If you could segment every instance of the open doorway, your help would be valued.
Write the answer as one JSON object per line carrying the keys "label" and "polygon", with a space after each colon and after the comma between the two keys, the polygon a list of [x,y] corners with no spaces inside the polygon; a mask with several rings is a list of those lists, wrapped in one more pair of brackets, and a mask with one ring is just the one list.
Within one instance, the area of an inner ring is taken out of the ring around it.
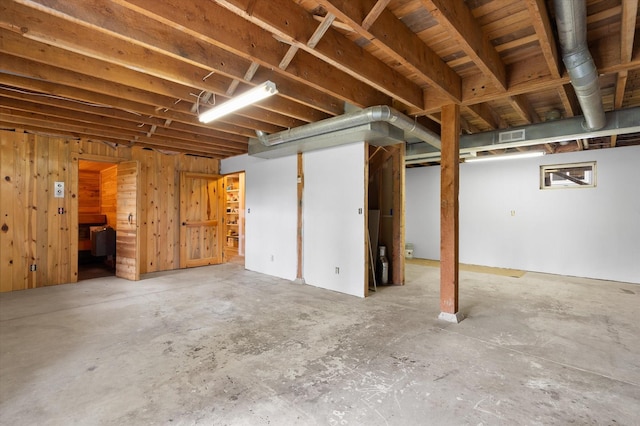
{"label": "open doorway", "polygon": [[79,160],[78,175],[78,281],[94,278],[115,275],[115,239],[117,196],[117,164],[113,163]]}
{"label": "open doorway", "polygon": [[240,172],[224,176],[224,200],[225,204],[224,221],[224,236],[223,255],[224,263],[234,263],[244,265],[245,259],[245,172]]}
{"label": "open doorway", "polygon": [[[369,146],[368,189],[368,225],[370,250],[369,275],[369,288],[373,290],[376,286],[385,285],[404,285],[404,144],[398,144],[389,146]],[[385,266],[381,261],[381,254],[383,254]]]}

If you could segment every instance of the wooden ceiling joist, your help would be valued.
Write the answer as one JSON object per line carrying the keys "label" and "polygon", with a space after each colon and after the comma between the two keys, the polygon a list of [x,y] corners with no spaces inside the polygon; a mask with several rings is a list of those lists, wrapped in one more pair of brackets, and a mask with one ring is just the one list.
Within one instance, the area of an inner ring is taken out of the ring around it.
{"label": "wooden ceiling joist", "polygon": [[[463,131],[472,133],[552,119],[558,110],[563,118],[582,114],[560,56],[552,2],[545,0],[194,0],[7,0],[0,2],[0,105],[3,123],[34,132],[65,135],[122,144],[134,144],[220,157],[246,152],[248,140],[258,130],[270,134],[344,114],[346,104],[358,107],[388,105],[427,124],[438,134],[442,107],[459,104]],[[634,0],[595,0],[588,3],[587,40],[599,74],[605,109],[614,110],[640,105],[640,45],[638,41],[638,2]],[[208,124],[199,123],[197,114],[268,80],[276,84],[279,94]],[[615,136],[587,143],[588,149],[635,144],[640,138]],[[555,152],[586,148],[583,142],[542,148]],[[52,121],[47,132],[46,116]]]}
{"label": "wooden ceiling joist", "polygon": [[[459,101],[461,97],[461,81],[459,76],[434,52],[414,33],[401,21],[388,10],[382,10],[368,28],[362,27],[359,23],[365,21],[378,4],[375,0],[321,0],[317,2],[354,28],[361,36],[371,41],[380,49],[416,73],[450,101]],[[393,33],[393,37],[388,36]]]}
{"label": "wooden ceiling joist", "polygon": [[474,62],[485,76],[491,81],[496,88],[502,91],[507,90],[507,74],[505,66],[500,56],[488,38],[484,35],[480,26],[463,0],[422,0],[422,2],[435,19],[444,27],[455,41]]}
{"label": "wooden ceiling joist", "polygon": [[[66,50],[136,71],[143,70],[147,74],[175,83],[214,93],[224,98],[232,79],[227,74],[241,77],[250,63],[214,46],[193,42],[192,38],[180,40],[180,32],[172,32],[167,28],[149,28],[160,24],[143,16],[131,16],[129,9],[121,8],[114,19],[114,7],[107,7],[108,1],[102,1],[104,7],[97,7],[80,0],[70,0],[58,5],[65,13],[50,15],[38,9],[49,10],[41,4],[49,4],[51,0],[39,0],[40,8],[36,9],[15,5],[6,9],[3,19],[24,31],[23,35],[29,39],[54,45]],[[327,110],[334,111],[335,100],[321,93],[311,93],[313,107],[289,100],[310,89],[290,81],[279,85],[279,90],[282,94],[276,102],[272,102],[271,111],[292,117],[307,122],[327,118],[319,109],[325,100]],[[145,18],[148,33],[135,30]],[[106,16],[100,16],[99,12],[109,11]],[[286,90],[296,90],[288,97]],[[52,38],[47,34],[57,34]],[[211,57],[216,57],[216,61],[211,61]],[[122,24],[122,18],[128,25]]]}
{"label": "wooden ceiling joist", "polygon": [[[248,4],[247,0],[215,0],[215,2],[228,8],[253,23],[296,46],[305,51],[383,93],[390,97],[394,97],[409,105],[419,108],[423,106],[422,92],[419,87],[397,71],[389,67],[381,61],[357,45],[352,43],[342,35],[332,28],[326,32],[321,42],[313,50],[306,45],[316,27],[313,15],[294,3],[286,0],[273,0],[269,2],[257,2],[251,14],[246,13]],[[272,12],[278,10],[277,15]]]}
{"label": "wooden ceiling joist", "polygon": [[553,29],[544,0],[525,0],[527,6],[532,18],[532,24],[535,30],[542,53],[551,74],[555,78],[560,78],[560,59],[557,47],[554,38]]}
{"label": "wooden ceiling joist", "polygon": [[[342,102],[336,102],[336,98],[357,105],[365,106],[374,105],[386,101],[385,97],[360,81],[334,69],[328,64],[311,55],[301,55],[295,58],[294,67],[288,67],[284,70],[278,67],[289,49],[289,44],[281,43],[268,32],[209,0],[178,1],[158,3],[154,0],[130,0],[118,2],[122,5],[163,23],[169,27],[180,27],[186,34],[198,40],[262,65],[270,71],[258,81],[270,80],[277,84],[279,89],[284,86],[286,79],[298,81],[301,86],[295,86],[296,96],[310,105],[332,114],[340,114],[344,111]],[[215,35],[211,34],[211,28],[216,28]]]}

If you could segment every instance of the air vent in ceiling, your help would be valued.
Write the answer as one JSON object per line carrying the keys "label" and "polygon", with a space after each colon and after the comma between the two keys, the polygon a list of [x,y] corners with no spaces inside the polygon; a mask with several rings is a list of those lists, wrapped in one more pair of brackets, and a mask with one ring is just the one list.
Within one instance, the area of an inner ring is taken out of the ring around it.
{"label": "air vent in ceiling", "polygon": [[498,133],[499,138],[498,143],[505,143],[521,141],[525,141],[525,129],[521,129],[517,130],[502,132]]}

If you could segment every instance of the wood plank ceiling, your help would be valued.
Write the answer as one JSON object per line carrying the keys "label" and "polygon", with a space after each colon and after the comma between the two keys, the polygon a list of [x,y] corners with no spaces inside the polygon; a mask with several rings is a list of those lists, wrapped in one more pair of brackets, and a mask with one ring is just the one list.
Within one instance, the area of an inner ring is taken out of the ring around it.
{"label": "wood plank ceiling", "polygon": [[[540,122],[557,112],[564,118],[582,114],[559,55],[552,0],[84,0],[3,0],[0,4],[0,128],[22,130],[222,158],[247,152],[247,141],[257,130],[272,133],[344,113],[345,102],[360,107],[389,104],[438,132],[442,105],[460,103],[463,132],[472,133]],[[588,0],[588,43],[599,73],[605,111],[640,106],[640,48],[638,38],[638,0]],[[198,123],[197,113],[267,80],[275,81],[280,94],[208,125]],[[546,144],[549,152],[640,143],[640,135],[626,135],[564,145]]]}

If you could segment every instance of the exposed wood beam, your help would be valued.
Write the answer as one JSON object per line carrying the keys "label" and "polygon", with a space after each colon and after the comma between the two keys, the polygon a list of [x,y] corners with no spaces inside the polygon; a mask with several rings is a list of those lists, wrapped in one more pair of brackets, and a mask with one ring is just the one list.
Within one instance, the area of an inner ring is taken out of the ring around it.
{"label": "exposed wood beam", "polygon": [[[313,15],[294,3],[287,0],[272,0],[268,2],[258,2],[251,15],[247,14],[247,0],[215,0],[215,2],[226,7],[291,44],[295,45],[357,79],[378,90],[390,97],[394,97],[415,108],[423,108],[422,91],[420,87],[398,72],[390,67],[362,48],[352,42],[332,28],[327,31],[319,44],[313,50],[306,45],[316,26]],[[274,14],[275,9],[278,13]]]}
{"label": "exposed wood beam", "polygon": [[286,70],[289,65],[295,56],[299,49],[299,47],[295,46],[290,46],[287,52],[283,58],[278,65],[278,69]]}
{"label": "exposed wood beam", "polygon": [[[33,62],[27,59],[8,55],[0,52],[0,61],[3,65],[4,70],[21,76],[30,77],[28,89],[37,91],[41,81],[53,80],[70,88],[81,89],[105,96],[112,102],[117,102],[114,98],[146,105],[151,108],[153,116],[159,116],[161,112],[175,111],[186,114],[179,120],[184,122],[197,123],[197,118],[191,113],[189,105],[185,102],[175,104],[175,98],[149,92],[133,87],[70,71],[43,63]],[[269,132],[281,128],[268,123],[267,119],[262,121],[240,116],[228,117],[215,123],[211,127],[219,130],[226,129],[237,129],[231,133],[246,135],[253,133],[255,128],[269,128],[262,131]],[[73,90],[67,89],[67,98],[75,98],[78,94]],[[31,84],[36,84],[32,88]]]}
{"label": "exposed wood beam", "polygon": [[532,24],[535,30],[544,58],[551,73],[552,77],[560,78],[560,62],[553,31],[546,5],[544,0],[525,0],[528,9],[532,18]]}
{"label": "exposed wood beam", "polygon": [[[515,49],[524,45],[534,42],[538,41],[537,35],[533,34],[532,35],[518,39],[495,46],[496,51],[499,53],[508,50]],[[464,65],[473,63],[472,59],[468,56],[464,56],[459,58],[454,59],[447,62],[447,65],[453,68],[460,67]]]}
{"label": "exposed wood beam", "polygon": [[461,115],[460,119],[460,123],[461,129],[462,130],[468,134],[472,134],[479,133],[481,129],[479,129],[463,117]]}
{"label": "exposed wood beam", "polygon": [[615,84],[614,106],[615,109],[620,109],[623,107],[625,91],[626,91],[626,86],[628,78],[628,71],[622,71],[617,74],[616,85]]}
{"label": "exposed wood beam", "polygon": [[507,72],[500,56],[491,42],[484,34],[480,26],[463,0],[422,0],[422,2],[434,18],[447,30],[449,34],[461,47],[481,71],[499,90],[503,91],[507,89]]}
{"label": "exposed wood beam", "polygon": [[571,84],[565,84],[558,87],[557,91],[564,108],[565,113],[565,117],[573,117],[579,112],[580,108],[575,92]]}
{"label": "exposed wood beam", "polygon": [[390,11],[384,8],[380,9],[378,17],[371,24],[368,28],[361,25],[375,8],[381,5],[374,0],[318,0],[319,4],[334,14],[342,21],[347,23],[361,36],[368,40],[396,61],[410,69],[438,91],[440,95],[449,102],[461,100],[461,82],[459,76],[432,50],[414,33]]}
{"label": "exposed wood beam", "polygon": [[[173,110],[159,109],[150,105],[121,98],[114,95],[97,93],[93,91],[57,83],[51,83],[37,78],[33,79],[26,77],[10,74],[0,74],[4,83],[13,87],[30,90],[51,96],[73,99],[95,105],[102,105],[109,109],[120,111],[124,114],[132,114],[148,120],[157,117],[156,119],[171,119],[174,123],[179,122],[194,126],[202,126],[192,114]],[[230,133],[247,137],[255,136],[254,132],[244,128],[222,122],[216,122],[216,129]]]}
{"label": "exposed wood beam", "polygon": [[[638,8],[638,0],[622,0],[622,6],[621,29],[620,52],[620,57],[621,63],[625,64],[631,61],[633,53],[633,46],[636,32],[635,28],[636,24]],[[624,97],[628,76],[628,70],[618,72],[616,83],[614,102],[614,108],[619,109],[623,107]],[[612,144],[617,143],[612,137]]]}
{"label": "exposed wood beam", "polygon": [[361,26],[364,30],[368,30],[383,12],[391,0],[377,0],[371,8],[369,12],[362,21]]}
{"label": "exposed wood beam", "polygon": [[[321,20],[319,25],[314,32],[307,43],[307,47],[314,48],[325,33],[330,27],[335,20],[335,16],[330,13],[326,13],[328,14]],[[281,61],[278,66],[280,69],[285,70],[293,59],[299,48],[298,46],[291,45],[288,50],[284,57]]]}
{"label": "exposed wood beam", "polygon": [[[219,6],[209,0],[175,1],[158,2],[154,0],[114,0],[126,7],[160,22],[169,27],[178,27],[182,30],[177,35],[183,32],[193,41],[193,38],[218,47],[246,59],[260,64],[269,71],[263,69],[261,79],[274,81],[280,88],[283,84],[282,79],[273,74],[280,74],[315,89],[315,94],[307,89],[308,94],[298,88],[290,93],[298,93],[300,102],[316,103],[320,106],[326,104],[332,108],[323,110],[335,115],[343,112],[343,102],[330,101],[333,96],[356,105],[367,106],[386,102],[386,97],[377,91],[358,80],[333,68],[325,62],[311,55],[297,55],[292,67],[287,66],[286,71],[279,66],[290,45],[274,38],[271,33],[251,23],[227,9]],[[211,28],[216,28],[215,34],[211,33]],[[325,91],[334,94],[331,96],[324,94]]]}
{"label": "exposed wood beam", "polygon": [[636,23],[638,8],[638,0],[622,0],[622,17],[620,49],[621,51],[621,62],[626,63],[630,62],[632,58],[634,40],[636,32]]}
{"label": "exposed wood beam", "polygon": [[[92,3],[79,0],[60,2],[53,0],[35,0],[27,3],[37,9],[28,8],[14,3],[0,14],[0,21],[4,19],[8,23],[27,30],[24,35],[35,40],[55,45],[59,47],[136,70],[142,70],[154,76],[224,96],[230,83],[229,79],[240,79],[251,62],[203,41],[197,41],[183,32],[142,15],[136,13],[105,0],[96,0]],[[341,110],[336,99],[299,82],[272,74],[272,79],[278,86],[280,94],[277,102],[271,101],[272,108],[277,112],[310,122],[322,119],[320,111],[334,113]],[[212,71],[216,71],[205,83],[201,79]]]}
{"label": "exposed wood beam", "polygon": [[[35,43],[38,48],[34,49],[34,42],[14,33],[5,31],[0,29],[0,51],[15,56],[49,65],[58,68],[50,75],[46,74],[36,66],[28,75],[34,76],[33,72],[45,79],[50,80],[56,75],[68,82],[69,78],[63,69],[74,63],[73,69],[78,81],[82,80],[84,89],[91,81],[101,86],[101,91],[108,94],[117,93],[116,89],[121,88],[123,96],[132,96],[138,94],[136,101],[143,101],[155,106],[163,106],[174,109],[173,103],[177,99],[189,101],[193,99],[191,87],[164,80],[158,77],[146,75],[122,66],[111,64],[98,59],[87,58],[75,52],[71,52],[42,43]],[[272,130],[262,130],[266,132],[278,131],[276,127],[267,125],[268,122],[276,123],[283,127],[294,127],[305,122],[281,115],[263,109],[251,108],[243,111],[244,118],[240,115],[233,117],[227,117],[224,121],[243,126],[251,130],[255,126],[269,126]],[[24,67],[20,62],[6,57],[7,66]],[[150,96],[151,92],[175,99],[169,103],[166,99]],[[108,87],[107,81],[117,83],[112,90]],[[87,76],[80,78],[80,74]]]}
{"label": "exposed wood beam", "polygon": [[471,105],[465,107],[465,110],[472,115],[477,119],[481,120],[486,125],[492,129],[497,129],[504,128],[508,127],[507,123],[495,111],[490,105],[486,103]]}
{"label": "exposed wood beam", "polygon": [[64,121],[78,125],[83,125],[116,131],[121,131],[135,134],[144,129],[150,129],[150,133],[168,140],[181,141],[187,143],[200,144],[204,147],[211,147],[229,155],[242,153],[246,150],[247,144],[246,140],[239,142],[230,141],[221,134],[215,137],[211,135],[200,135],[162,127],[157,124],[149,124],[126,121],[114,118],[84,112],[80,112],[63,108],[3,97],[0,97],[3,106],[12,110],[15,115],[19,111],[30,114],[36,114],[43,117],[62,119],[57,121]]}
{"label": "exposed wood beam", "polygon": [[538,115],[532,107],[530,102],[528,102],[524,95],[517,95],[508,98],[510,104],[515,111],[529,124],[538,123],[541,121]]}
{"label": "exposed wood beam", "polygon": [[94,106],[58,97],[44,96],[27,92],[22,92],[0,86],[0,96],[4,97],[6,105],[17,108],[19,104],[10,104],[11,100],[21,101],[23,106],[28,105],[32,106],[33,111],[38,112],[37,107],[41,105],[52,110],[48,112],[52,117],[56,116],[55,111],[72,111],[81,115],[74,118],[81,121],[81,116],[92,117],[93,121],[103,124],[105,120],[117,120],[124,127],[145,125],[167,127],[171,123],[171,130],[181,135],[197,135],[205,140],[213,142],[220,141],[222,146],[247,146],[247,137],[220,131],[207,127],[199,127],[167,119],[156,118],[146,115],[136,114],[113,108]]}
{"label": "exposed wood beam", "polygon": [[[463,93],[461,105],[470,105],[502,99],[506,96],[513,96],[530,92],[553,89],[557,90],[563,85],[571,83],[566,73],[559,78],[552,77],[543,56],[539,55],[512,64],[507,67],[509,76],[509,89],[505,92],[499,90],[491,85],[489,80],[481,74],[472,75],[463,79],[462,83]],[[630,63],[624,64],[620,63],[619,35],[613,37],[607,37],[590,46],[590,50],[598,68],[599,74],[606,74],[615,73],[626,70],[633,70],[640,69],[640,52],[637,48]],[[448,101],[433,90],[425,89],[425,109],[421,111],[417,110],[408,110],[410,115],[424,115],[439,111]]]}
{"label": "exposed wood beam", "polygon": [[[100,140],[107,140],[128,146],[134,144],[142,146],[173,150],[181,152],[187,151],[194,153],[205,154],[217,158],[221,157],[216,150],[207,147],[201,144],[193,144],[164,139],[154,139],[145,137],[143,133],[139,135],[129,134],[106,130],[99,127],[93,126],[79,125],[62,121],[51,122],[46,116],[21,117],[17,115],[2,113],[0,120],[1,123],[19,126],[26,129],[37,129],[42,132],[47,133],[57,132],[79,138],[90,138]],[[167,147],[171,144],[171,148]]]}
{"label": "exposed wood beam", "polygon": [[612,148],[616,147],[617,143],[617,135],[612,135],[610,138],[610,147]]}
{"label": "exposed wood beam", "polygon": [[[259,64],[253,61],[244,75],[243,80],[251,82],[259,67]],[[226,95],[231,96],[234,94],[240,82],[238,79],[234,79],[225,93]]]}
{"label": "exposed wood beam", "polygon": [[306,44],[311,49],[315,48],[320,40],[331,26],[334,21],[336,17],[332,13],[328,13],[323,19],[320,24],[316,29],[309,39]]}

